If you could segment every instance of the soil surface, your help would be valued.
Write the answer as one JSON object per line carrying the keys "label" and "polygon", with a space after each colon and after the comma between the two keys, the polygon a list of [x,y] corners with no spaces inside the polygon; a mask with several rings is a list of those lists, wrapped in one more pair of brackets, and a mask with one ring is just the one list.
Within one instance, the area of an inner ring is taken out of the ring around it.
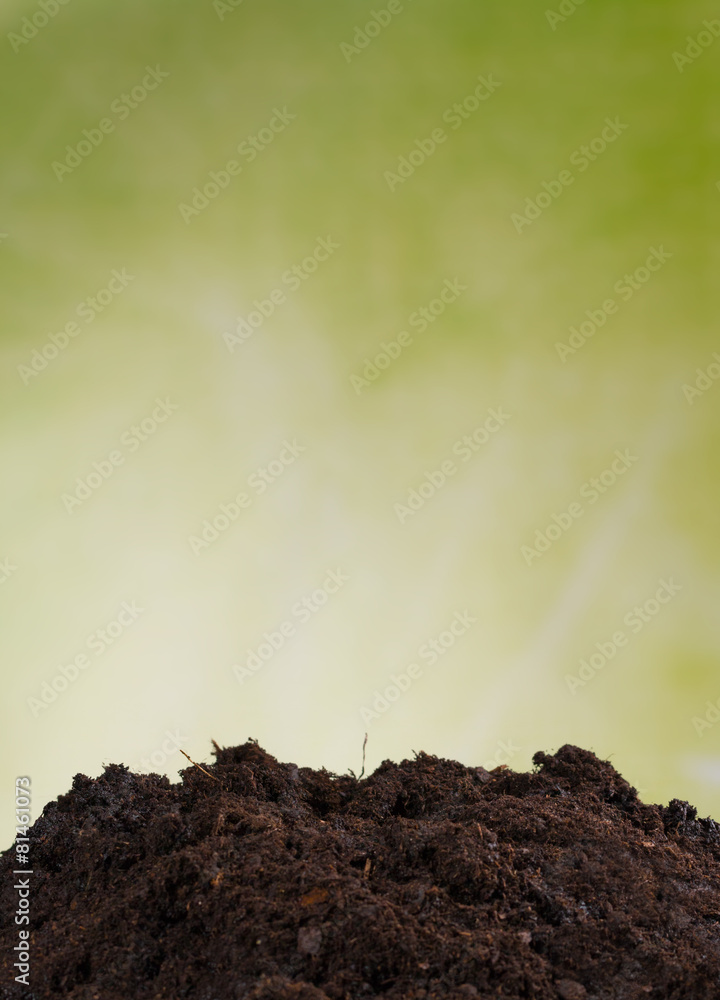
{"label": "soil surface", "polygon": [[97,780],[78,773],[69,792],[48,805],[30,831],[30,987],[14,983],[18,929],[12,921],[18,902],[15,849],[0,856],[0,996],[5,1000],[182,1000],[338,1000],[379,997],[395,1000],[534,998],[541,1000],[714,1000],[720,999],[720,826],[677,799],[668,806],[646,805],[608,762],[568,744],[553,755],[537,752],[532,773],[470,767],[422,753],[399,764],[387,761],[363,780],[278,762],[252,740],[235,748],[214,748],[215,762],[186,768],[176,785],[165,776],[132,774],[124,765],[109,764]]}

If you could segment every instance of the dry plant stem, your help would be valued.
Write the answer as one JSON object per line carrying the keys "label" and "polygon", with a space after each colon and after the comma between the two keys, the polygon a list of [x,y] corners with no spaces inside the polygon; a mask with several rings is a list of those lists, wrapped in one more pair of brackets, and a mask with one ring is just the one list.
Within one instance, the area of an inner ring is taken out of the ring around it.
{"label": "dry plant stem", "polygon": [[199,768],[201,771],[214,780],[218,781],[220,784],[220,780],[215,776],[211,774],[204,768],[187,755],[182,749],[178,748],[183,755],[195,766]]}
{"label": "dry plant stem", "polygon": [[359,776],[359,781],[363,777],[365,769],[365,750],[367,742],[368,735],[366,731],[364,738],[363,747],[362,769]]}

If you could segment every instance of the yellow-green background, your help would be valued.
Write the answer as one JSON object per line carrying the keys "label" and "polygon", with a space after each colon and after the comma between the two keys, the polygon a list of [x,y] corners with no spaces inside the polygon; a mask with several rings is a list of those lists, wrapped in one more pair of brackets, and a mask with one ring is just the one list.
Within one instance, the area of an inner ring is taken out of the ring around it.
{"label": "yellow-green background", "polygon": [[[720,696],[718,473],[720,385],[689,405],[682,391],[720,348],[717,330],[720,119],[717,114],[719,40],[681,74],[672,59],[719,9],[703,2],[589,0],[553,32],[540,1],[414,0],[349,64],[339,48],[374,9],[368,2],[247,0],[222,19],[208,0],[71,1],[17,54],[6,39],[37,6],[6,0],[0,13],[2,119],[1,555],[19,568],[0,588],[3,679],[2,838],[13,838],[13,777],[32,776],[35,816],[81,772],[96,776],[109,761],[137,767],[177,729],[195,760],[210,760],[210,739],[230,746],[254,737],[277,758],[340,772],[360,767],[363,733],[368,730],[367,768],[423,750],[476,765],[492,759],[500,739],[520,747],[509,766],[527,770],[533,752],[575,742],[610,760],[651,802],[680,797],[720,819],[720,724],[698,736],[690,721]],[[506,426],[414,517],[401,526],[393,509],[494,406],[512,414]],[[169,396],[179,410],[71,517],[60,500],[160,397]],[[187,539],[277,453],[287,437],[307,451],[214,545],[196,557]],[[351,580],[257,675],[240,685],[231,668],[338,566]],[[233,355],[221,336],[313,248],[317,236],[331,236],[342,247]],[[369,389],[356,395],[349,378],[451,277],[469,288]],[[612,293],[613,284],[661,244],[674,257],[574,356],[562,365],[553,345]],[[479,621],[381,717],[366,726],[359,713],[431,636],[467,608]],[[127,600],[147,609],[141,619],[36,719],[27,703]],[[683,589],[593,680],[573,696],[563,679],[670,575]],[[612,461],[616,447],[638,455],[634,467],[541,558],[527,566],[520,549]],[[186,226],[177,208],[283,106],[298,117],[201,215]],[[50,166],[156,63],[171,76],[70,175],[58,182]],[[27,387],[16,370],[123,266],[137,277],[120,297]],[[501,88],[404,183],[391,193],[383,175],[475,87],[478,74],[493,74]],[[509,218],[617,115],[629,128],[520,236]],[[160,769],[175,775],[188,762],[176,751]]]}

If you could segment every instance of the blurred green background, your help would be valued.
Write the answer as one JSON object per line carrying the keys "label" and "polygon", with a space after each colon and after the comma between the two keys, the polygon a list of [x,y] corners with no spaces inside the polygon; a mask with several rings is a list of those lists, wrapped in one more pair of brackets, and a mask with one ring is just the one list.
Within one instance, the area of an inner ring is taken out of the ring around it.
{"label": "blurred green background", "polygon": [[[109,761],[168,774],[210,755],[210,739],[229,746],[253,737],[280,760],[357,774],[367,731],[367,770],[422,750],[473,764],[529,769],[533,752],[575,743],[609,759],[649,803],[680,797],[720,820],[719,410],[717,308],[720,123],[715,109],[720,41],[703,26],[718,10],[701,2],[590,0],[582,5],[521,2],[332,3],[320,0],[66,2],[6,2],[2,10],[2,280],[0,652],[4,666],[3,843],[13,840],[13,778],[33,779],[33,818],[81,772],[96,776]],[[484,425],[491,409],[504,415],[469,456],[457,442]],[[376,376],[365,364],[405,330],[405,345]],[[557,347],[595,313],[599,327],[572,354]],[[465,288],[424,324],[417,314],[454,283]],[[668,258],[657,271],[642,270],[653,247]],[[607,118],[623,127],[608,141]]]}

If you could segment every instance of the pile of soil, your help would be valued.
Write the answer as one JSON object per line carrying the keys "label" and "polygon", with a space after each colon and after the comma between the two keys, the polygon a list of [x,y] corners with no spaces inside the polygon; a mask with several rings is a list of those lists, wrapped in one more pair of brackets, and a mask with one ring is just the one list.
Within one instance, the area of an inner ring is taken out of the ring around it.
{"label": "pile of soil", "polygon": [[720,996],[720,826],[677,799],[665,807],[645,804],[611,765],[585,750],[566,744],[555,754],[535,753],[532,773],[470,767],[422,753],[399,764],[387,761],[364,780],[278,762],[252,740],[234,748],[214,747],[215,763],[185,768],[177,785],[164,776],[132,774],[124,765],[109,764],[97,780],[77,774],[70,791],[48,805],[31,830],[30,988],[14,982],[13,949],[17,942],[14,850],[2,854],[0,950],[3,1000],[66,998],[74,1000],[334,1000],[375,997],[399,1000],[530,998],[555,1000],[717,1000]]}

